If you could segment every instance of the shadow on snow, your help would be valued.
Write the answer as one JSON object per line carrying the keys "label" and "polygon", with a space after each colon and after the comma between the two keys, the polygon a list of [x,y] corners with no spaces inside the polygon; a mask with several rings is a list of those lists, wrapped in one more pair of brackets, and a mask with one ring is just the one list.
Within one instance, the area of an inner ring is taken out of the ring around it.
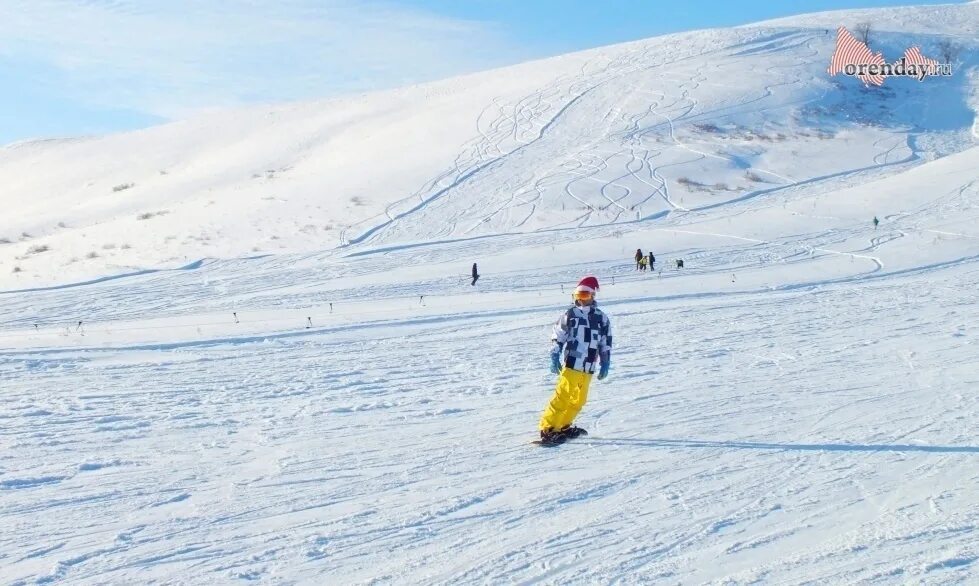
{"label": "shadow on snow", "polygon": [[926,452],[949,453],[979,453],[979,446],[942,446],[895,444],[864,445],[860,444],[802,444],[724,441],[623,438],[592,438],[574,440],[578,443],[589,443],[634,445],[646,447],[709,448],[776,450],[856,452]]}

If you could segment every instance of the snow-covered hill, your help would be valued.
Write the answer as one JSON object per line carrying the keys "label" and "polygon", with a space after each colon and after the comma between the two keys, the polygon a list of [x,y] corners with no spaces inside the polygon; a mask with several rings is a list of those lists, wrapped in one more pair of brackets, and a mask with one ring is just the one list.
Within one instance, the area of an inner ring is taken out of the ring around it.
{"label": "snow-covered hill", "polygon": [[[0,156],[0,303],[0,583],[541,583],[971,583],[979,579],[979,462],[975,292],[979,279],[979,158],[976,125],[979,4],[816,14],[724,30],[697,31],[589,51],[432,84],[327,102],[240,110],[118,136],[10,144]],[[554,380],[546,371],[549,331],[573,284],[587,272],[598,276],[616,340],[611,377],[595,386],[579,421],[592,435],[549,451],[528,444]],[[942,38],[962,46],[953,78],[890,81],[875,89],[825,74],[837,27],[872,19],[876,47],[891,56],[918,42],[926,53]],[[654,273],[635,272],[631,254],[639,247],[659,257]],[[475,287],[467,276],[474,261],[483,275]]]}
{"label": "snow-covered hill", "polygon": [[[181,266],[202,258],[232,258],[268,253],[317,251],[343,244],[385,244],[639,222],[677,212],[705,209],[863,169],[893,172],[974,144],[974,109],[979,101],[974,79],[976,6],[964,5],[801,17],[786,23],[677,34],[565,56],[411,88],[332,101],[214,113],[203,118],[121,135],[15,144],[0,151],[0,202],[5,210],[0,237],[0,284],[8,289],[60,283],[148,268]],[[951,33],[964,48],[956,77],[923,83],[897,79],[877,91],[825,75],[838,24],[874,15],[876,46],[897,56],[909,42],[918,42],[926,51]]]}

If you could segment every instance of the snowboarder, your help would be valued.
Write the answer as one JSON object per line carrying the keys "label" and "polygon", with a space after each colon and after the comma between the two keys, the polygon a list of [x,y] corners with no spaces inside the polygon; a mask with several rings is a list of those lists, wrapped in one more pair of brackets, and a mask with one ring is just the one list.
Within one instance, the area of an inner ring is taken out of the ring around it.
{"label": "snowboarder", "polygon": [[655,266],[654,265],[655,261],[655,257],[652,251],[651,250],[648,254],[648,262],[649,268],[651,272],[655,270]]}
{"label": "snowboarder", "polygon": [[554,345],[550,355],[551,373],[559,375],[553,395],[543,413],[539,423],[540,441],[541,445],[554,445],[586,433],[584,429],[571,425],[586,401],[591,379],[597,368],[599,381],[605,379],[609,374],[612,339],[609,318],[596,306],[595,297],[600,287],[597,278],[588,275],[579,282],[572,295],[573,305],[562,314],[554,327],[552,338]]}
{"label": "snowboarder", "polygon": [[477,263],[473,263],[472,268],[472,280],[471,285],[474,286],[479,278],[480,274],[479,276],[477,268]]}
{"label": "snowboarder", "polygon": [[676,265],[678,270],[684,268],[684,261],[681,259],[677,259],[676,261]]}
{"label": "snowboarder", "polygon": [[879,223],[879,219],[875,216],[873,219],[873,222],[875,230],[877,229]]}
{"label": "snowboarder", "polygon": [[637,249],[635,256],[636,266],[636,270],[641,270],[640,267],[640,262],[644,255],[643,254],[641,250],[642,249]]}

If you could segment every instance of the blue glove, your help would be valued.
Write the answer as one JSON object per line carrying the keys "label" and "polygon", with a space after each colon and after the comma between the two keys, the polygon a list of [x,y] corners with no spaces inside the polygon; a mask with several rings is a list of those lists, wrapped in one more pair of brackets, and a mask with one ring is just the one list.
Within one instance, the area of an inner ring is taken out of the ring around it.
{"label": "blue glove", "polygon": [[604,359],[601,364],[598,376],[597,375],[598,380],[603,380],[608,376],[610,367],[610,359]]}
{"label": "blue glove", "polygon": [[560,352],[552,352],[550,355],[550,372],[554,374],[559,374],[561,369],[560,358]]}

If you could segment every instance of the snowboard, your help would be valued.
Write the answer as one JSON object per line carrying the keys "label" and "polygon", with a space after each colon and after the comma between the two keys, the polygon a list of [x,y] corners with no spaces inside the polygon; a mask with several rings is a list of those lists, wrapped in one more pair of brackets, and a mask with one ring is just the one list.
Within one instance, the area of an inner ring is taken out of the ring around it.
{"label": "snowboard", "polygon": [[541,440],[537,439],[539,440],[534,440],[529,443],[543,447],[555,447],[559,446],[567,441],[567,439],[563,440],[559,442],[551,442],[545,443]]}

